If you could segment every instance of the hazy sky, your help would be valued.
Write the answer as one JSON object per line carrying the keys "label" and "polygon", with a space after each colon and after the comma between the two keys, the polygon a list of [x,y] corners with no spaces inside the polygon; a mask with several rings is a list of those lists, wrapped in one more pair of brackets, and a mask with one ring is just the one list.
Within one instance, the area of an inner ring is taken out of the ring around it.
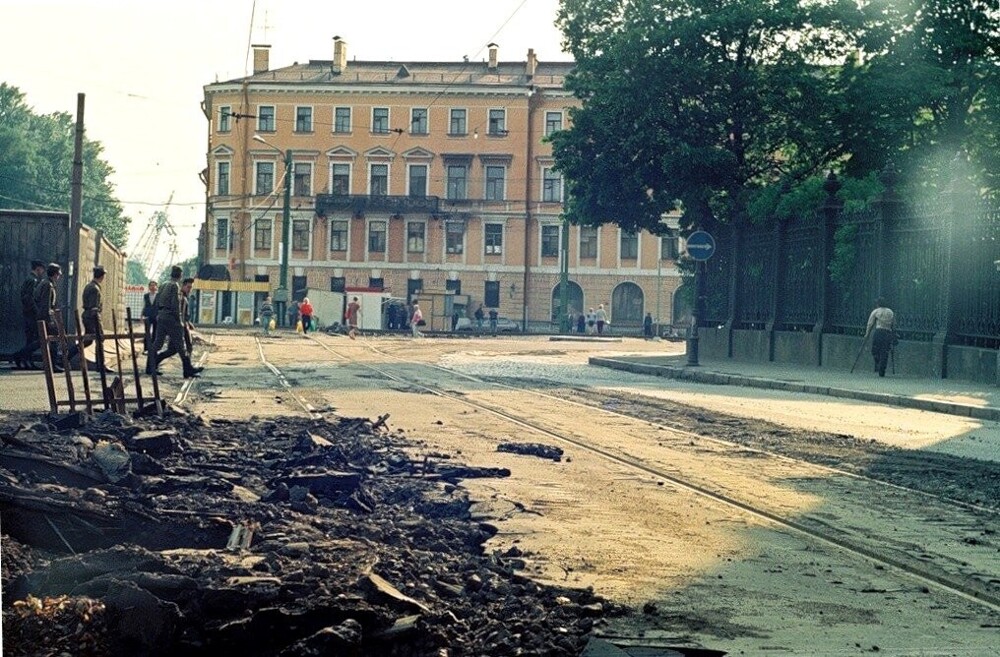
{"label": "hazy sky", "polygon": [[77,92],[86,94],[85,119],[88,138],[103,143],[104,157],[116,171],[113,181],[132,223],[132,247],[141,234],[148,218],[174,194],[169,216],[179,235],[178,246],[182,259],[195,254],[198,229],[204,217],[204,189],[197,175],[206,165],[207,121],[200,109],[204,85],[245,75],[253,59],[247,57],[249,44],[270,43],[270,66],[276,68],[309,59],[332,59],[332,36],[339,36],[348,43],[348,59],[391,60],[483,60],[488,42],[497,42],[501,61],[523,61],[528,48],[534,48],[541,61],[566,60],[554,22],[559,0],[381,0],[376,2],[324,0],[0,0],[0,80],[19,88],[36,113],[65,112],[75,116]]}

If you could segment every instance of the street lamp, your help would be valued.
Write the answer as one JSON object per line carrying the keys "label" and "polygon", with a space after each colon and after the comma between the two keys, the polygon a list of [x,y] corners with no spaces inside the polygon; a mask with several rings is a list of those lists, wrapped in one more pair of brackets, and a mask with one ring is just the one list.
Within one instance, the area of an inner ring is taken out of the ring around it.
{"label": "street lamp", "polygon": [[290,207],[292,176],[292,150],[288,149],[284,151],[267,142],[261,135],[255,134],[253,140],[263,144],[284,155],[285,172],[284,177],[284,198],[282,216],[282,241],[280,247],[279,287],[274,291],[273,300],[279,307],[278,312],[279,321],[286,316],[285,305],[289,301],[288,286],[288,267],[290,232]]}

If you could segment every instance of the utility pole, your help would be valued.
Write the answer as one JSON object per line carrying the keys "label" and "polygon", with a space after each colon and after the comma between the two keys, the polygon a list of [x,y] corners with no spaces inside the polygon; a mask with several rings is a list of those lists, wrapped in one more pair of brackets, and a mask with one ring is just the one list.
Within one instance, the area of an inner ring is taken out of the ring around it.
{"label": "utility pole", "polygon": [[564,213],[563,218],[561,236],[562,250],[560,284],[560,332],[564,334],[570,332],[570,324],[568,316],[568,280],[569,258],[569,225],[568,218]]}
{"label": "utility pole", "polygon": [[279,319],[287,316],[286,305],[290,298],[288,286],[288,273],[289,245],[291,232],[290,219],[290,205],[292,181],[292,150],[288,148],[285,152],[284,197],[282,219],[282,233],[281,256],[279,280],[279,287],[275,293],[275,299],[280,307]]}
{"label": "utility pole", "polygon": [[80,231],[82,224],[82,196],[84,117],[85,94],[77,93],[77,111],[71,187],[70,230],[69,241],[70,249],[67,275],[66,280],[66,308],[69,314],[64,317],[64,323],[68,326],[73,326],[68,318],[72,317],[77,305],[77,281],[83,274],[77,271],[80,267]]}

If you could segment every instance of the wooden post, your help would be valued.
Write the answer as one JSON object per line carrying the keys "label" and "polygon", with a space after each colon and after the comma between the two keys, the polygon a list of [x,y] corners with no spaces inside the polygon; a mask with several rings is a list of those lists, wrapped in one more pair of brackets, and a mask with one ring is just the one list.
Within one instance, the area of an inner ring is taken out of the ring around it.
{"label": "wooden post", "polygon": [[53,415],[57,413],[57,403],[54,386],[54,375],[53,366],[50,349],[50,336],[48,335],[46,322],[42,320],[38,320],[38,333],[41,337],[42,355],[43,364],[50,406],[50,411]]}
{"label": "wooden post", "polygon": [[131,355],[133,373],[134,377],[137,400],[139,411],[144,407],[144,402],[140,378],[138,363],[138,359],[135,346],[135,339],[134,324],[130,307],[125,308],[128,331],[129,347]]}
{"label": "wooden post", "polygon": [[84,391],[84,395],[86,402],[85,406],[88,413],[93,413],[93,404],[90,389],[86,355],[84,350],[85,336],[80,314],[79,310],[75,310],[73,314],[76,327],[76,334],[77,334],[81,374]]}
{"label": "wooden post", "polygon": [[70,360],[68,357],[68,342],[63,323],[61,317],[57,314],[55,318],[57,329],[57,338],[60,348],[64,372],[66,380],[70,411],[75,411],[75,393],[72,381],[72,376]]}

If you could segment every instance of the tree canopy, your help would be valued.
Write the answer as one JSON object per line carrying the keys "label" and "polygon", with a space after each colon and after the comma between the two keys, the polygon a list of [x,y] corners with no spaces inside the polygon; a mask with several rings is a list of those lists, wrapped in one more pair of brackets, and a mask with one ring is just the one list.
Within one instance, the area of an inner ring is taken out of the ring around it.
{"label": "tree canopy", "polygon": [[[0,82],[0,208],[69,210],[70,205],[75,126],[75,121],[70,114],[60,112],[46,115],[38,115],[26,103],[24,94],[15,87]],[[129,218],[124,215],[120,202],[116,199],[110,177],[115,170],[101,157],[103,150],[101,143],[84,138],[83,151],[83,223],[103,231],[104,235],[120,249],[127,243]]]}

